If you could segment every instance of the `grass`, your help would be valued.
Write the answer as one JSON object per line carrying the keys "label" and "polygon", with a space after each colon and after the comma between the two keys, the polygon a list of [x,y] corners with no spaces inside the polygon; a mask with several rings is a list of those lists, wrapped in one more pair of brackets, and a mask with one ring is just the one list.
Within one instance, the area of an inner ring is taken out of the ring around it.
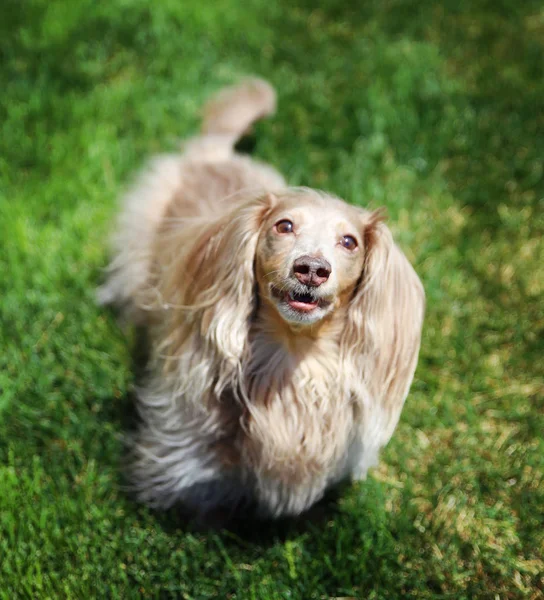
{"label": "grass", "polygon": [[[5,0],[0,21],[0,347],[0,598],[331,598],[543,598],[544,505],[543,214],[544,182],[544,16],[541,1],[393,0],[360,2],[263,0],[201,2],[117,0],[105,3],[61,0]],[[220,86],[246,74],[260,74],[276,84],[281,99],[277,117],[259,126],[256,155],[278,166],[295,183],[328,189],[357,204],[387,207],[395,234],[425,282],[428,308],[419,368],[401,422],[377,469],[364,484],[346,488],[317,521],[287,522],[243,533],[197,533],[171,514],[159,515],[133,503],[121,490],[122,441],[134,381],[129,342],[111,315],[94,306],[94,290],[101,277],[116,200],[130,176],[151,153],[176,149],[179,139],[196,131],[200,102]]]}

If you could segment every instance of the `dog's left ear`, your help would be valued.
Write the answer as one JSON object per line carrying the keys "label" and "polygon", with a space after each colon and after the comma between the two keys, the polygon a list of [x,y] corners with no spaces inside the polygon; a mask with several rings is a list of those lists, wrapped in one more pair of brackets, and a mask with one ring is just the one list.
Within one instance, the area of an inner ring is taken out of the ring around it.
{"label": "dog's left ear", "polygon": [[202,335],[211,342],[224,358],[234,361],[238,360],[242,353],[247,340],[250,322],[255,306],[255,276],[254,267],[256,247],[262,224],[276,201],[275,195],[268,194],[251,200],[222,219],[211,242],[207,258],[202,264],[203,272],[198,275],[200,291],[199,299],[205,299],[209,305],[202,314],[200,326]]}
{"label": "dog's left ear", "polygon": [[[396,245],[379,212],[364,214],[364,243],[365,261],[359,285],[348,309],[348,317],[343,338],[343,352],[351,369],[350,378],[352,388],[351,392],[360,410],[362,444],[368,447],[369,455],[376,454],[388,442],[396,426],[415,371],[419,351],[425,302],[424,292],[421,282],[406,257]],[[363,471],[376,459],[368,456],[370,464],[361,466]]]}
{"label": "dog's left ear", "polygon": [[[214,356],[228,371],[228,363],[235,369],[246,345],[255,299],[255,285],[254,264],[257,241],[264,220],[276,201],[276,197],[270,193],[248,198],[247,201],[215,220],[207,218],[185,226],[177,241],[179,251],[173,261],[174,268],[163,273],[159,287],[163,298],[174,306],[183,305],[183,311],[173,311],[171,320],[165,325],[175,332],[168,339],[183,341],[191,338],[194,352],[202,352],[206,356]],[[177,349],[173,346],[164,350],[168,354],[178,354]]]}

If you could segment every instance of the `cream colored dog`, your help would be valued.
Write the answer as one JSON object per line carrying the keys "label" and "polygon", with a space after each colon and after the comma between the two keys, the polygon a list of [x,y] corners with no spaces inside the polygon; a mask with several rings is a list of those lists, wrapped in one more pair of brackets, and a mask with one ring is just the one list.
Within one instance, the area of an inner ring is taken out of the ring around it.
{"label": "cream colored dog", "polygon": [[132,319],[149,327],[152,344],[152,375],[138,395],[142,422],[134,447],[132,478],[141,501],[163,508],[179,502],[200,512],[234,506],[245,500],[255,502],[264,516],[297,515],[321,498],[327,488],[346,478],[363,479],[396,427],[416,367],[424,309],[424,293],[417,275],[394,242],[379,213],[359,209],[320,191],[289,188],[280,174],[268,166],[234,152],[233,145],[255,120],[275,111],[275,93],[265,81],[250,80],[221,93],[205,107],[202,134],[186,143],[183,154],[158,157],[125,198],[115,239],[115,255],[107,282],[99,291],[101,302],[119,304]]}

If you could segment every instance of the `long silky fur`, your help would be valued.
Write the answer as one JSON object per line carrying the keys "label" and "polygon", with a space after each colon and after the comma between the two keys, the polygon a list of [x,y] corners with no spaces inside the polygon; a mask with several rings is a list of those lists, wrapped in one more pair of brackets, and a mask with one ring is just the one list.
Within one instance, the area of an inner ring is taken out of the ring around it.
{"label": "long silky fur", "polygon": [[[133,447],[132,481],[141,501],[163,509],[179,501],[200,512],[253,500],[263,515],[300,514],[320,498],[329,486],[347,477],[363,478],[394,431],[416,367],[424,305],[422,285],[377,212],[359,211],[365,225],[364,247],[365,261],[358,284],[348,304],[335,311],[329,327],[311,343],[303,356],[293,354],[274,334],[274,324],[260,308],[256,292],[255,255],[262,224],[281,197],[295,203],[301,193],[328,201],[321,191],[288,189],[281,175],[269,167],[233,153],[232,145],[255,119],[274,110],[276,96],[268,84],[254,80],[223,93],[206,108],[204,134],[188,143],[182,156],[158,159],[125,198],[116,238],[109,279],[99,292],[100,301],[119,304],[128,316],[148,326],[152,342],[151,377],[139,391],[138,403],[142,424]],[[223,208],[217,212],[217,198],[222,198]]]}

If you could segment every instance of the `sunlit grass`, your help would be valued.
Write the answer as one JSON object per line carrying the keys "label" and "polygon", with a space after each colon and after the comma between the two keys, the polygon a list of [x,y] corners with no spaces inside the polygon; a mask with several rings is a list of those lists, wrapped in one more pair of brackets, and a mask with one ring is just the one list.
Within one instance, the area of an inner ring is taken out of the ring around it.
{"label": "sunlit grass", "polygon": [[[0,597],[56,598],[129,597],[234,598],[540,598],[543,593],[544,419],[543,303],[544,125],[544,13],[539,2],[364,2],[278,2],[221,0],[211,3],[130,0],[105,3],[56,1],[10,2],[3,5],[0,23],[0,312]],[[128,339],[110,315],[94,306],[94,290],[106,261],[106,246],[117,199],[129,177],[151,153],[177,149],[179,139],[195,131],[202,99],[220,86],[248,73],[269,78],[279,90],[279,115],[258,126],[256,155],[276,165],[293,183],[325,188],[359,205],[387,208],[394,233],[425,283],[428,305],[419,369],[397,432],[368,482],[342,490],[338,502],[326,505],[320,519],[233,533],[196,533],[171,514],[160,516],[134,504],[121,490],[122,434],[127,425],[134,376]]]}

